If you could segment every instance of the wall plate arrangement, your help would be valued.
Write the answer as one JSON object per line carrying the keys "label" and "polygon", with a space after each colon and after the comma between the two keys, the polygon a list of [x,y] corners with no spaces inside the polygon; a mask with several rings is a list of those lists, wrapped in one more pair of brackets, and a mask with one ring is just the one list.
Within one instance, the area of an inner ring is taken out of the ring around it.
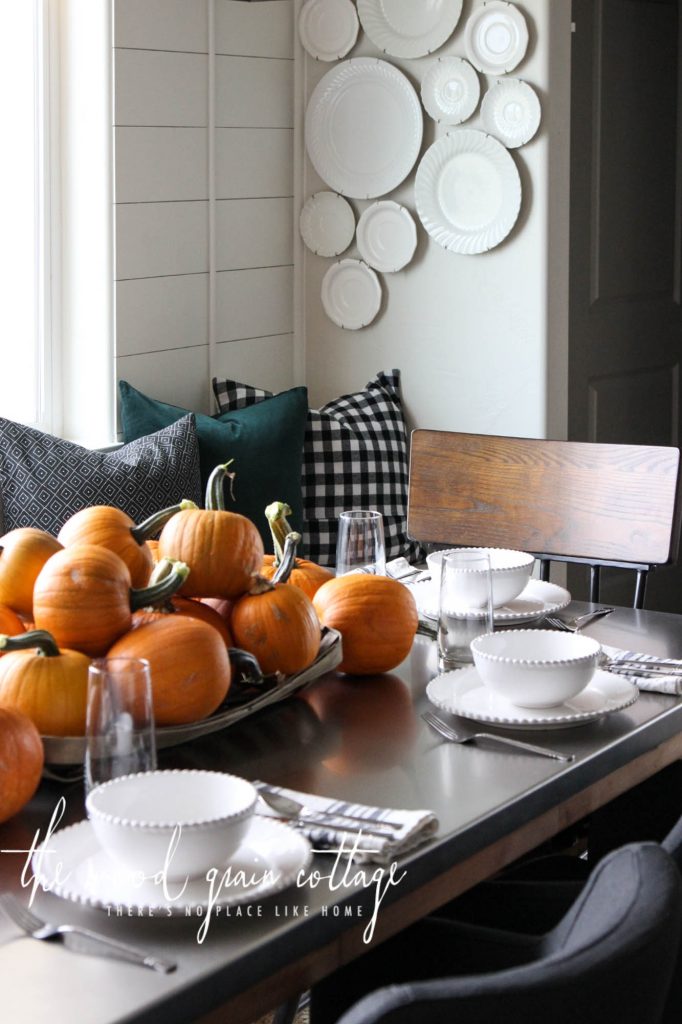
{"label": "wall plate arrangement", "polygon": [[386,54],[397,57],[416,58],[429,54],[443,45],[452,34],[460,18],[463,0],[431,0],[427,3],[414,0],[358,0],[358,13],[364,30],[372,42]]}
{"label": "wall plate arrangement", "polygon": [[365,262],[375,270],[388,273],[400,270],[412,260],[417,244],[417,232],[415,222],[409,211],[403,206],[391,200],[382,200],[372,204],[360,216],[357,228],[357,243],[360,254]]}
{"label": "wall plate arrangement", "polygon": [[347,330],[357,330],[366,326],[372,322],[378,313],[381,302],[381,286],[378,278],[374,271],[362,261],[354,259],[344,259],[332,265],[326,273],[322,281],[321,296],[323,306],[328,317],[337,325]]}
{"label": "wall plate arrangement", "polygon": [[330,69],[314,89],[307,107],[305,122],[305,143],[311,163],[324,182],[337,193],[354,198],[375,198],[395,189],[412,169],[420,150],[423,128],[422,108],[416,92],[404,74],[388,62],[373,58],[351,58]]}
{"label": "wall plate arrangement", "polygon": [[299,228],[302,239],[307,248],[319,256],[328,257],[338,256],[345,251],[352,242],[355,232],[355,217],[352,207],[343,197],[333,192],[321,191],[310,196],[303,206],[299,219]]}
{"label": "wall plate arrangement", "polygon": [[525,55],[529,41],[528,28],[523,14],[515,5],[504,0],[489,0],[471,14],[465,26],[465,47],[468,59],[476,69],[484,73],[501,75],[514,69],[521,61]]}
{"label": "wall plate arrangement", "polygon": [[517,148],[525,144],[533,138],[539,127],[541,119],[541,108],[539,99],[533,88],[524,81],[517,79],[506,78],[500,79],[488,90],[483,99],[481,113],[484,129],[509,148]]}
{"label": "wall plate arrangement", "polygon": [[357,39],[359,24],[355,7],[350,0],[306,0],[299,14],[298,28],[300,41],[307,52],[317,60],[328,62],[342,58],[351,50]]}
{"label": "wall plate arrangement", "polygon": [[448,125],[458,125],[472,116],[478,104],[480,96],[480,81],[474,68],[466,59],[454,56],[444,56],[439,58],[430,65],[421,83],[421,96],[423,105],[427,112],[435,121]]}
{"label": "wall plate arrangement", "polygon": [[518,217],[521,200],[521,182],[514,160],[502,144],[484,132],[462,128],[453,131],[437,141],[426,151],[417,169],[415,184],[415,197],[418,215],[427,232],[443,247],[456,253],[473,254],[488,251],[501,242],[510,232]]}

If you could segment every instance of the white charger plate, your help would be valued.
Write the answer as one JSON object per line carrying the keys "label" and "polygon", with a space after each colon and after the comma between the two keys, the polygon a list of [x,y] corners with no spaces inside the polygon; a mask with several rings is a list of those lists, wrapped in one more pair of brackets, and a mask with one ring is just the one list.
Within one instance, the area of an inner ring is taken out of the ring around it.
{"label": "white charger plate", "polygon": [[[568,590],[550,582],[532,578],[518,597],[504,605],[494,609],[494,623],[500,625],[529,623],[566,608],[572,599]],[[415,598],[419,612],[423,617],[436,620],[438,616],[439,593],[437,581],[429,580],[407,585]]]}
{"label": "white charger plate", "polygon": [[308,103],[305,120],[305,140],[308,156],[317,173],[328,186],[340,194],[354,198],[375,198],[395,189],[412,170],[421,146],[423,126],[422,108],[417,94],[405,75],[391,64],[374,58],[351,58],[328,71],[315,88]]}
{"label": "white charger plate", "polygon": [[403,206],[391,200],[383,200],[374,203],[365,210],[360,217],[357,228],[357,243],[360,254],[365,262],[375,270],[383,272],[394,272],[403,268],[412,260],[417,244],[417,232],[415,223],[409,211]]}
{"label": "white charger plate", "polygon": [[484,96],[481,108],[482,121],[486,130],[508,148],[516,148],[525,144],[533,138],[539,127],[541,119],[540,101],[536,93],[529,84],[519,79],[499,79]]}
{"label": "white charger plate", "polygon": [[630,682],[598,669],[585,689],[574,698],[555,707],[534,709],[519,707],[505,700],[484,684],[475,666],[441,674],[429,682],[426,691],[429,700],[443,711],[483,723],[517,729],[554,729],[583,725],[597,720],[604,715],[619,711],[632,705],[638,699],[638,688]]}
{"label": "white charger plate", "polygon": [[425,228],[438,244],[451,251],[463,254],[475,254],[487,251],[499,244],[509,233],[517,220],[521,203],[521,181],[515,163],[507,149],[494,138],[478,130],[461,128],[452,131],[429,147],[419,163],[415,181],[415,197],[417,212]]}
{"label": "white charger plate", "polygon": [[379,280],[373,270],[363,262],[355,259],[344,259],[331,266],[322,280],[321,297],[324,309],[330,319],[340,327],[350,330],[356,330],[366,326],[373,321],[379,310],[381,302],[381,288]]}
{"label": "white charger plate", "polygon": [[411,58],[420,57],[432,52],[444,44],[454,30],[460,18],[463,0],[401,0],[358,0],[358,13],[363,27],[369,38],[380,49],[391,56]]}
{"label": "white charger plate", "polygon": [[503,0],[488,0],[481,7],[473,12],[465,25],[465,48],[468,58],[477,70],[490,74],[503,74],[512,70],[519,64],[525,55],[529,39],[528,29],[524,16],[516,6]]}
{"label": "white charger plate", "polygon": [[480,83],[477,73],[471,64],[463,58],[454,56],[439,57],[429,68],[421,82],[421,94],[422,102],[427,112],[435,121],[448,125],[457,125],[471,117],[477,107],[480,96]]}
{"label": "white charger plate", "polygon": [[305,246],[317,255],[327,257],[338,256],[348,248],[352,241],[355,233],[355,217],[352,207],[343,197],[333,192],[321,191],[310,196],[304,204],[299,219],[299,229]]}
{"label": "white charger plate", "polygon": [[303,46],[312,57],[321,61],[328,62],[343,58],[355,44],[359,29],[357,13],[351,0],[307,0],[300,12],[298,24],[299,37]]}
{"label": "white charger plate", "polygon": [[[40,847],[33,856],[32,868],[39,883],[55,895],[69,901],[105,910],[114,906],[125,908],[158,908],[173,915],[182,915],[194,908],[208,904],[210,887],[205,877],[190,879],[178,899],[167,898],[162,885],[147,879],[139,885],[135,872],[116,863],[98,843],[91,822],[84,820],[50,835],[48,848]],[[236,853],[222,865],[216,863],[221,872],[230,866],[232,883],[218,890],[221,874],[214,885],[215,906],[226,907],[261,900],[294,884],[300,871],[307,868],[312,858],[311,844],[303,834],[277,821],[254,817],[244,841]],[[179,883],[167,882],[168,894],[172,897],[182,889],[184,881]],[[236,878],[239,871],[245,872],[242,880]]]}

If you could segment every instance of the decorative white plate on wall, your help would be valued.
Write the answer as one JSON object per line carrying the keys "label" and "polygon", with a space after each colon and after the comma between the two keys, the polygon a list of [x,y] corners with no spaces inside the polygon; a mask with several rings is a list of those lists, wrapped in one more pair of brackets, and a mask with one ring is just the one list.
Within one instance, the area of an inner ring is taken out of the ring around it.
{"label": "decorative white plate on wall", "polygon": [[525,55],[528,44],[528,29],[524,16],[516,6],[503,0],[490,0],[472,13],[465,26],[465,49],[470,62],[481,72],[491,74],[503,74],[512,70],[519,64]]}
{"label": "decorative white plate on wall", "polygon": [[346,250],[351,243],[355,232],[355,218],[353,210],[349,203],[342,197],[333,192],[322,191],[312,195],[305,203],[300,213],[299,226],[301,236],[307,248],[320,256],[331,257],[339,255]]}
{"label": "decorative white plate on wall", "polygon": [[359,24],[356,10],[351,0],[307,0],[300,12],[298,24],[299,35],[302,45],[311,56],[318,60],[327,62],[339,59],[345,56],[355,44],[359,28]]}
{"label": "decorative white plate on wall", "polygon": [[412,169],[420,150],[423,127],[422,109],[417,94],[405,75],[389,63],[373,58],[351,58],[328,71],[315,88],[308,104],[305,120],[305,143],[310,160],[319,175],[334,191],[353,198],[374,198],[395,189]]}
{"label": "decorative white plate on wall", "polygon": [[415,200],[418,214],[427,232],[444,248],[461,254],[474,254],[488,251],[501,242],[511,230],[519,214],[521,199],[521,182],[514,160],[502,144],[485,133],[471,129],[456,129],[431,145],[418,165],[415,182]]}
{"label": "decorative white plate on wall", "polygon": [[357,0],[358,12],[363,28],[372,42],[387,54],[399,57],[414,58],[426,55],[442,46],[453,32],[460,18],[463,0],[392,0]]}
{"label": "decorative white plate on wall", "polygon": [[472,65],[465,59],[453,56],[445,56],[437,59],[428,69],[421,83],[421,98],[427,112],[435,121],[448,125],[457,125],[471,117],[477,107],[480,96],[480,84],[478,76]]}
{"label": "decorative white plate on wall", "polygon": [[482,121],[486,130],[508,148],[516,148],[523,145],[532,139],[539,127],[541,119],[541,110],[539,98],[531,86],[520,79],[498,79],[484,96],[481,108]]}
{"label": "decorative white plate on wall", "polygon": [[357,243],[360,254],[365,262],[377,271],[392,272],[400,270],[412,260],[417,244],[417,232],[415,223],[409,211],[403,206],[391,200],[383,200],[374,203],[363,212],[358,222],[357,231]]}
{"label": "decorative white plate on wall", "polygon": [[321,297],[324,309],[330,319],[340,327],[351,330],[356,330],[366,326],[373,321],[379,310],[381,302],[381,286],[375,272],[363,262],[355,259],[344,259],[330,267],[323,278],[321,290]]}

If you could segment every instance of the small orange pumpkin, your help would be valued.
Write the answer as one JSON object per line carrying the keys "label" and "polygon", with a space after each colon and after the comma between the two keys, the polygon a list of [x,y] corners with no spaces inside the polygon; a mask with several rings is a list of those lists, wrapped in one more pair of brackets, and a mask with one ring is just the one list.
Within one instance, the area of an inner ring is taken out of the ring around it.
{"label": "small orange pumpkin", "polygon": [[0,824],[17,813],[33,796],[39,785],[44,761],[44,752],[40,735],[34,723],[23,713],[12,708],[0,707]]}
{"label": "small orange pumpkin", "polygon": [[[227,647],[233,646],[232,637],[226,621],[222,617],[215,609],[200,601],[175,594],[170,597],[134,612],[132,628],[137,628],[145,623],[153,621],[166,615],[186,615],[205,622],[216,629]],[[161,582],[173,571],[173,566],[179,565],[170,559],[164,558],[157,563],[150,578],[151,585]],[[185,578],[189,571],[183,564]]]}
{"label": "small orange pumpkin", "polygon": [[[39,529],[26,527],[10,531],[0,538],[0,604],[7,605],[17,612],[30,619],[32,615],[33,589],[35,581],[44,564],[52,555],[61,550],[62,545],[55,537]],[[6,628],[4,632],[11,633],[12,629]]]}
{"label": "small orange pumpkin", "polygon": [[[274,555],[266,555],[259,574],[266,579],[272,579],[282,561],[286,536],[292,531],[286,517],[292,514],[290,506],[282,502],[272,502],[264,511],[269,522],[274,546]],[[335,577],[332,571],[311,561],[297,557],[288,579],[288,583],[301,589],[311,598],[323,583]]]}
{"label": "small orange pumpkin", "polygon": [[25,624],[12,608],[5,605],[0,605],[0,633],[15,636],[25,632]]}
{"label": "small orange pumpkin", "polygon": [[52,636],[47,632],[33,631],[18,637],[0,636],[0,650],[7,652],[0,660],[0,706],[13,708],[26,714],[34,723],[41,734],[53,736],[80,736],[85,734],[89,657],[77,651],[59,650]]}

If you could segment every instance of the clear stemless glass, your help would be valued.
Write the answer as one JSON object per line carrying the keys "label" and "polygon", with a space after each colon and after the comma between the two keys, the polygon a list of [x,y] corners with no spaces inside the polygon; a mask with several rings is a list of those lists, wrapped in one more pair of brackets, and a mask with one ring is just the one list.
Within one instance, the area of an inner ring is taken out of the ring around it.
{"label": "clear stemless glass", "polygon": [[343,511],[339,517],[336,562],[336,575],[342,575],[354,571],[361,571],[376,575],[386,575],[385,545],[382,513],[376,511],[364,510]]}
{"label": "clear stemless glass", "polygon": [[438,632],[439,665],[442,671],[460,668],[474,662],[469,643],[478,636],[493,630],[492,582],[489,555],[463,550],[449,553],[443,557],[441,569]]}
{"label": "clear stemless glass", "polygon": [[86,733],[85,778],[86,793],[95,786],[123,775],[153,770],[157,767],[155,731],[150,668],[147,659],[115,657],[94,660],[89,669]]}

